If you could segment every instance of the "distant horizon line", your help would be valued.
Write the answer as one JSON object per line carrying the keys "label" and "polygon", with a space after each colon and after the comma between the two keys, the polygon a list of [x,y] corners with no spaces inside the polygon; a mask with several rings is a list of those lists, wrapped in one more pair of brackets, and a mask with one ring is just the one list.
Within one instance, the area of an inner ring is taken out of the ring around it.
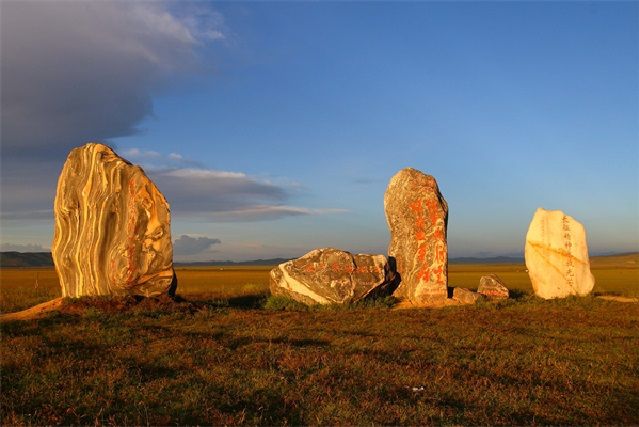
{"label": "distant horizon line", "polygon": [[[281,257],[259,258],[243,260],[233,260],[229,259],[223,260],[212,259],[208,260],[186,260],[174,261],[173,264],[178,266],[183,265],[189,265],[224,264],[246,264],[273,261],[286,261],[301,258],[299,257]],[[492,255],[488,256],[459,256],[449,257],[449,263],[454,261],[459,262],[459,261],[486,260],[523,261],[524,259],[524,252],[520,254]],[[604,257],[623,256],[639,254],[639,250],[635,251],[631,251],[617,252],[613,251],[597,252],[589,254],[589,257]],[[0,251],[0,255],[9,254],[22,254],[26,255],[33,254],[46,254],[50,255],[52,251],[23,252],[21,251]]]}

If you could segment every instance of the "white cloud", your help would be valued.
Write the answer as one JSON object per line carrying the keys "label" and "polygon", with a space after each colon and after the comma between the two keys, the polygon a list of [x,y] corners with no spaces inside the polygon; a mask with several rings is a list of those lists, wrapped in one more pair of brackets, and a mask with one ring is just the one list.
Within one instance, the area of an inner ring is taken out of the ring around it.
{"label": "white cloud", "polygon": [[165,176],[169,176],[183,178],[208,179],[214,179],[219,178],[223,179],[228,178],[247,178],[246,174],[239,172],[235,172],[221,171],[209,169],[200,169],[187,168],[183,169],[178,169],[162,172]]}
{"label": "white cloud", "polygon": [[[210,41],[224,39],[227,31],[222,15],[211,9],[211,3],[193,5],[185,3],[179,7],[167,2],[81,1],[3,1],[0,17],[0,63],[2,150],[0,178],[3,217],[8,208],[13,213],[38,211],[52,206],[57,176],[69,150],[88,141],[103,140],[132,135],[138,132],[138,124],[153,111],[152,97],[155,93],[173,85],[180,78],[210,69],[210,57],[200,55],[200,49]],[[129,156],[142,155],[153,158],[154,152],[130,151]]]}
{"label": "white cloud", "polygon": [[178,74],[198,71],[201,60],[197,53],[197,45],[211,39],[210,34],[222,32],[223,17],[215,12],[178,15],[170,11],[168,4],[163,2],[131,2],[109,1],[81,2],[3,2],[1,24],[3,150],[11,155],[31,148],[67,150],[88,140],[103,139],[133,134],[139,121],[152,112],[151,94],[154,90],[169,84]]}
{"label": "white cloud", "polygon": [[178,257],[188,255],[194,255],[209,251],[212,246],[216,244],[220,244],[222,240],[215,238],[211,238],[204,236],[195,237],[187,235],[182,235],[174,241],[173,248],[174,254]]}
{"label": "white cloud", "polygon": [[277,184],[268,179],[251,176],[242,172],[218,170],[206,168],[174,152],[164,155],[155,151],[133,147],[123,151],[125,158],[135,161],[139,161],[167,198],[171,206],[174,219],[194,219],[207,222],[239,222],[273,220],[285,217],[339,213],[346,212],[342,209],[315,209],[288,205],[292,192],[298,192],[300,187],[298,183]]}
{"label": "white cloud", "polygon": [[123,154],[125,158],[138,158],[142,153],[140,149],[138,148],[130,148],[126,150],[125,150]]}
{"label": "white cloud", "polygon": [[40,244],[33,244],[27,243],[29,244],[9,243],[8,242],[0,244],[0,251],[5,252],[47,252],[50,250],[45,248]]}
{"label": "white cloud", "polygon": [[211,219],[221,222],[245,222],[265,220],[275,220],[283,217],[298,216],[333,214],[348,212],[348,210],[344,209],[331,208],[317,209],[296,206],[282,205],[250,205],[238,209],[228,210],[222,210],[210,212]]}

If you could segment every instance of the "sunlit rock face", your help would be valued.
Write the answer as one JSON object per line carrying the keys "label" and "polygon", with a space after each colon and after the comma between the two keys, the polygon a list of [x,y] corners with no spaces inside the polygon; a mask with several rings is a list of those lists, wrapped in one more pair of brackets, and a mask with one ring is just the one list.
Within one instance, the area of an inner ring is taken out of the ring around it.
{"label": "sunlit rock face", "polygon": [[176,284],[172,263],[172,244],[170,230],[170,208],[164,197],[140,167],[132,164],[117,155],[110,147],[95,142],[71,150],[60,175],[54,205],[55,228],[52,249],[53,260],[60,279],[63,296],[68,297],[107,295],[135,295],[150,296],[174,292]]}
{"label": "sunlit rock face", "polygon": [[479,287],[477,292],[482,295],[490,299],[509,299],[509,291],[502,280],[495,274],[491,274],[489,275],[485,275],[480,278],[480,282]]}
{"label": "sunlit rock face", "polygon": [[390,295],[396,287],[396,275],[389,263],[387,258],[383,255],[352,254],[348,252],[330,248],[314,250],[299,258],[279,265],[270,271],[270,289],[272,294],[278,296],[285,296],[306,304],[340,304],[356,302],[365,299],[375,298]]}
{"label": "sunlit rock face", "polygon": [[453,294],[452,299],[456,301],[461,304],[475,304],[483,296],[480,294],[464,288],[456,287],[453,290]]}
{"label": "sunlit rock face", "polygon": [[590,270],[588,250],[585,230],[582,224],[559,210],[547,210],[540,208],[535,212],[526,237],[525,254],[525,260],[534,291],[537,296],[547,299],[556,298],[561,298],[573,295],[585,296],[590,293],[594,285],[594,277]]}
{"label": "sunlit rock face", "polygon": [[448,262],[447,239],[447,228],[448,206],[438,187],[436,179],[412,168],[405,168],[392,177],[385,193],[384,202],[385,212],[391,238],[387,254],[396,259],[397,270],[401,277],[401,283],[393,295],[417,304],[441,304],[447,297],[447,270]]}

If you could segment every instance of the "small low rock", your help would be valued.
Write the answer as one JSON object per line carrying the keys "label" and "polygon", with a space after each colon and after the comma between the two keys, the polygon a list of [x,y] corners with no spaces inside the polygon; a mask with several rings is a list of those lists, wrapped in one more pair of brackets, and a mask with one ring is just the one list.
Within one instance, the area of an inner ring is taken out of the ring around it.
{"label": "small low rock", "polygon": [[478,292],[480,294],[491,299],[505,299],[509,298],[509,291],[501,279],[495,274],[489,274],[481,277]]}
{"label": "small low rock", "polygon": [[453,289],[453,300],[454,300],[462,304],[475,304],[480,297],[481,299],[481,295],[468,289],[457,287]]}

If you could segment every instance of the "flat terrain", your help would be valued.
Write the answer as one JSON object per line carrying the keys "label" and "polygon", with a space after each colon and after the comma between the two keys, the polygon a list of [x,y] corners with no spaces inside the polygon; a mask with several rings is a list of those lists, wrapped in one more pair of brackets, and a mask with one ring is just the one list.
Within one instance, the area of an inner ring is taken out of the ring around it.
{"label": "flat terrain", "polygon": [[[59,313],[37,320],[1,324],[0,359],[1,376],[0,421],[3,425],[36,424],[412,424],[639,424],[639,304],[604,301],[593,297],[543,301],[528,295],[530,286],[523,266],[451,265],[450,281],[454,285],[476,288],[480,275],[496,271],[515,291],[517,300],[429,310],[392,310],[389,300],[376,304],[310,309],[267,298],[268,267],[179,269],[179,292],[184,301],[117,299],[78,300],[67,302]],[[59,296],[55,274],[51,269],[2,269],[1,273],[0,306],[3,312],[17,310]],[[636,265],[608,261],[599,266],[593,262],[598,291],[637,296],[639,277]]]}
{"label": "flat terrain", "polygon": [[[268,295],[269,267],[178,267],[177,271],[178,279],[178,294],[193,299],[227,298],[231,295]],[[53,268],[2,268],[0,272],[0,311],[5,312],[19,310],[61,296],[57,276]],[[639,297],[639,253],[606,257],[593,257],[591,268],[596,280],[594,293]],[[533,292],[525,265],[487,264],[454,264],[449,266],[449,285],[477,289],[481,275],[497,273],[511,289],[525,294]]]}

